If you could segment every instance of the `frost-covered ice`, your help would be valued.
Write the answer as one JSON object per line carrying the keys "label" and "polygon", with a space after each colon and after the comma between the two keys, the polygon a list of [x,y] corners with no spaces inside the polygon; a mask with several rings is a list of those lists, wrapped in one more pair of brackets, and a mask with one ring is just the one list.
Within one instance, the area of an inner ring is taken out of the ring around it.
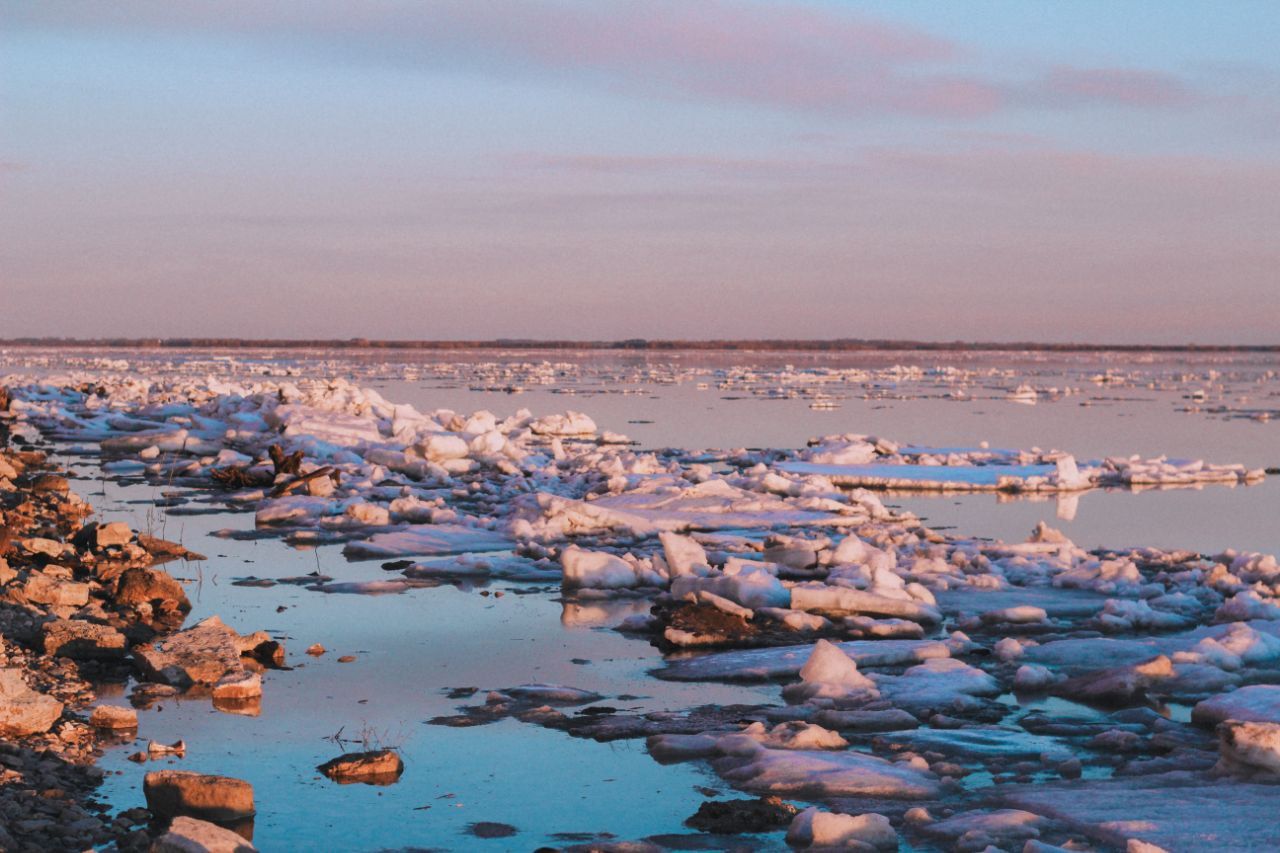
{"label": "frost-covered ice", "polygon": [[[1279,768],[1280,567],[1269,554],[1229,551],[1210,555],[1152,548],[1086,549],[1041,524],[1019,543],[935,531],[867,489],[1068,493],[1094,489],[1255,483],[1262,474],[1238,465],[1130,456],[1083,460],[1061,451],[916,446],[850,433],[817,438],[802,450],[638,450],[583,413],[418,411],[348,379],[319,380],[247,370],[150,376],[109,367],[14,387],[17,415],[59,441],[99,448],[107,475],[162,484],[200,503],[252,511],[259,535],[302,545],[339,543],[348,558],[388,560],[386,577],[303,579],[317,593],[428,595],[442,581],[483,578],[545,584],[563,599],[564,624],[619,630],[668,654],[652,674],[671,682],[749,682],[762,704],[740,708],[632,713],[625,702],[588,690],[533,683],[488,694],[521,721],[600,739],[645,736],[654,759],[700,762],[739,792],[799,799],[808,806],[789,831],[797,844],[862,842],[890,850],[900,837],[923,849],[1087,840],[1101,850],[1135,839],[1179,850],[1179,834],[1210,846],[1223,840],[1187,809],[1212,797],[1245,803],[1238,837],[1275,846],[1280,834],[1262,823],[1260,801]],[[1000,376],[903,370],[897,380],[963,397],[989,383],[991,400],[1054,405],[1076,391]],[[886,381],[890,373],[726,371],[712,383],[725,392],[769,394]],[[555,371],[528,365],[472,372],[483,387],[551,382]],[[607,702],[579,713],[558,708]]]}

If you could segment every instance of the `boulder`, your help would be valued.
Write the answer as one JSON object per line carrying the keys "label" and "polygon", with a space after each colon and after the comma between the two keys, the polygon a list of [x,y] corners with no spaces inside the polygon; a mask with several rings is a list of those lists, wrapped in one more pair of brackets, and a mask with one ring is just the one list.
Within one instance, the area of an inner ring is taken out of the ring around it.
{"label": "boulder", "polygon": [[206,821],[180,815],[172,821],[167,832],[156,840],[150,848],[150,853],[256,853],[257,848],[237,833]]}
{"label": "boulder", "polygon": [[239,675],[245,672],[241,659],[241,637],[214,615],[202,621],[190,629],[179,632],[150,645],[139,646],[134,649],[134,657],[143,679],[181,687],[189,687],[193,685],[214,685],[228,675]]}
{"label": "boulder", "polygon": [[190,611],[191,605],[180,583],[165,571],[152,568],[139,567],[128,569],[121,574],[116,588],[115,599],[119,604],[135,607],[142,605],[149,605],[162,611],[186,613]]}
{"label": "boulder", "polygon": [[49,696],[31,689],[22,677],[21,670],[14,668],[0,670],[0,737],[19,737],[48,731],[60,717],[64,704]]}
{"label": "boulder", "polygon": [[114,546],[123,546],[133,540],[133,531],[124,522],[113,522],[111,523],[98,525],[94,532],[94,541],[97,549],[101,549]]}
{"label": "boulder", "polygon": [[340,783],[363,782],[369,784],[389,784],[397,781],[403,771],[403,762],[397,753],[392,750],[385,749],[373,751],[344,754],[321,765],[317,769],[326,776]]}
{"label": "boulder", "polygon": [[252,785],[244,780],[180,770],[161,770],[146,774],[143,787],[148,809],[161,819],[171,819],[183,816],[221,822],[230,822],[252,817],[255,813]]}
{"label": "boulder", "polygon": [[39,605],[70,607],[81,607],[89,602],[89,584],[57,578],[38,572],[31,572],[23,583],[22,592],[28,602]]}
{"label": "boulder", "polygon": [[124,657],[127,647],[125,635],[109,626],[78,620],[57,619],[43,625],[43,646],[46,653],[81,660],[117,660]]}
{"label": "boulder", "polygon": [[133,708],[113,705],[101,705],[94,708],[89,719],[90,724],[96,728],[114,730],[138,728],[138,714]]}

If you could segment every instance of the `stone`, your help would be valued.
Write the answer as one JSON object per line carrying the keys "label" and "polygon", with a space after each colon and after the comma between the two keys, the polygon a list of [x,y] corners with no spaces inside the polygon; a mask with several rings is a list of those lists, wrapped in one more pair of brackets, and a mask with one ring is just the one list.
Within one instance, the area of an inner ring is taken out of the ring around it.
{"label": "stone", "polygon": [[317,767],[322,774],[340,783],[362,782],[368,784],[390,784],[398,780],[403,771],[403,762],[397,753],[392,750],[385,749],[373,751],[344,754]]}
{"label": "stone", "polygon": [[163,770],[146,773],[143,789],[148,809],[161,819],[171,819],[184,816],[219,822],[230,822],[252,817],[255,811],[252,785],[246,781],[234,778],[179,770]]}
{"label": "stone", "polygon": [[326,650],[320,643],[314,643],[306,649],[306,654],[313,656],[321,656],[325,654]]}
{"label": "stone", "polygon": [[166,572],[158,569],[140,567],[128,569],[121,574],[116,588],[115,599],[119,604],[136,607],[145,604],[165,610],[189,612],[191,605],[180,583]]}
{"label": "stone", "polygon": [[89,584],[58,579],[39,572],[33,572],[26,579],[22,587],[22,593],[28,602],[40,605],[70,607],[81,607],[89,602]]}
{"label": "stone", "polygon": [[68,546],[55,540],[39,537],[32,537],[18,540],[17,544],[21,550],[33,555],[42,555],[51,559],[55,559],[61,556],[68,550]]}
{"label": "stone", "polygon": [[65,494],[70,491],[69,482],[65,477],[50,473],[37,476],[32,482],[30,488],[33,493],[50,493]]}
{"label": "stone", "polygon": [[228,700],[251,699],[261,697],[262,693],[262,685],[261,678],[257,673],[246,671],[224,675],[213,687],[212,695],[215,700]]}
{"label": "stone", "polygon": [[192,627],[149,645],[139,646],[134,649],[134,658],[144,679],[178,687],[188,687],[196,684],[214,685],[226,676],[245,672],[241,659],[242,637],[223,623],[217,616],[212,616]]}
{"label": "stone", "polygon": [[151,853],[256,853],[257,848],[237,833],[206,821],[180,815],[172,821],[167,832],[156,840],[150,849]]}
{"label": "stone", "polygon": [[699,831],[717,834],[762,833],[786,829],[800,810],[777,797],[763,797],[755,800],[746,799],[702,802],[696,813],[684,821],[686,825]]}
{"label": "stone", "polygon": [[26,683],[19,668],[0,669],[0,737],[19,737],[48,731],[62,714],[63,704],[52,697],[31,689]]}
{"label": "stone", "polygon": [[43,645],[46,653],[81,660],[117,660],[123,658],[127,649],[126,636],[112,627],[80,620],[58,619],[43,625]]}
{"label": "stone", "polygon": [[95,531],[95,540],[97,548],[101,549],[114,546],[123,546],[133,540],[133,531],[124,522],[113,522],[103,525],[98,525]]}
{"label": "stone", "polygon": [[96,728],[113,730],[137,728],[138,724],[137,712],[133,708],[113,705],[99,705],[93,709],[89,719],[90,724]]}

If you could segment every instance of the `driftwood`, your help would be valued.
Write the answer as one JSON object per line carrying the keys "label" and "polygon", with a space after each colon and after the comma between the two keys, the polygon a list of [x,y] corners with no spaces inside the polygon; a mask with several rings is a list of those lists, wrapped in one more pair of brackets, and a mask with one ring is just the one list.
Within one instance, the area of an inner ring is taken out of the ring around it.
{"label": "driftwood", "polygon": [[222,468],[215,468],[210,471],[210,476],[214,482],[225,488],[232,489],[246,488],[270,485],[274,478],[262,472],[253,472],[245,466],[229,466]]}
{"label": "driftwood", "polygon": [[277,486],[270,493],[270,497],[277,497],[289,494],[308,483],[326,476],[332,477],[336,483],[339,478],[339,472],[331,466],[325,466],[314,471]]}
{"label": "driftwood", "polygon": [[269,447],[268,452],[275,469],[276,475],[285,474],[296,475],[300,473],[300,466],[303,460],[303,452],[300,450],[286,456],[282,447],[276,443]]}

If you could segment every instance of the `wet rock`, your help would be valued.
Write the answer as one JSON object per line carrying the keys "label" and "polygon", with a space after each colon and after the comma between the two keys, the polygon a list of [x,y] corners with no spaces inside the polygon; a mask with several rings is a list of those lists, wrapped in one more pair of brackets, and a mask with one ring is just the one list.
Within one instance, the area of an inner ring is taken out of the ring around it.
{"label": "wet rock", "polygon": [[242,671],[224,676],[213,686],[212,695],[215,700],[241,700],[262,697],[262,685],[261,678],[257,673]]}
{"label": "wet rock", "polygon": [[229,822],[251,817],[255,814],[252,785],[242,779],[175,770],[162,770],[146,774],[144,781],[144,793],[148,807],[158,818],[167,819],[186,816],[219,822]]}
{"label": "wet rock", "polygon": [[121,574],[116,588],[115,599],[119,604],[132,607],[147,605],[162,613],[186,613],[190,611],[191,605],[179,582],[166,572],[152,568],[139,567],[126,570]]}
{"label": "wet rock", "polygon": [[134,648],[134,658],[144,679],[180,687],[195,685],[215,685],[228,676],[242,677],[246,671],[241,659],[243,654],[274,662],[283,659],[283,648],[263,632],[242,636],[224,624],[218,616],[211,616],[195,626],[149,645]]}
{"label": "wet rock", "polygon": [[158,559],[166,559],[177,558],[187,560],[204,560],[206,556],[191,551],[181,544],[140,533],[136,536],[138,545],[151,556]]}
{"label": "wet rock", "polygon": [[125,635],[112,627],[79,620],[58,619],[43,625],[43,646],[46,653],[81,660],[118,660],[124,657],[127,648]]}
{"label": "wet rock", "polygon": [[517,828],[509,824],[497,822],[482,821],[469,824],[466,830],[476,837],[486,839],[507,838],[517,834]]}
{"label": "wet rock", "polygon": [[770,832],[788,827],[800,809],[775,797],[763,797],[758,799],[748,799],[721,801],[710,801],[702,803],[695,814],[684,821],[687,826],[705,832],[717,834],[757,833]]}
{"label": "wet rock", "polygon": [[137,712],[132,708],[110,705],[101,705],[94,708],[89,719],[90,724],[96,728],[113,730],[137,728],[138,724]]}
{"label": "wet rock", "polygon": [[151,848],[151,853],[254,853],[258,849],[237,833],[206,821],[180,815],[172,821],[167,832],[156,840]]}
{"label": "wet rock", "polygon": [[322,774],[342,784],[361,782],[368,784],[391,784],[398,780],[403,771],[403,763],[399,755],[393,750],[385,749],[381,750],[344,754],[317,767]]}
{"label": "wet rock", "polygon": [[0,737],[19,737],[48,731],[61,716],[63,704],[52,697],[31,689],[26,683],[19,669],[12,668],[0,670]]}
{"label": "wet rock", "polygon": [[327,650],[319,643],[314,643],[305,650],[308,655],[317,657],[325,654]]}

